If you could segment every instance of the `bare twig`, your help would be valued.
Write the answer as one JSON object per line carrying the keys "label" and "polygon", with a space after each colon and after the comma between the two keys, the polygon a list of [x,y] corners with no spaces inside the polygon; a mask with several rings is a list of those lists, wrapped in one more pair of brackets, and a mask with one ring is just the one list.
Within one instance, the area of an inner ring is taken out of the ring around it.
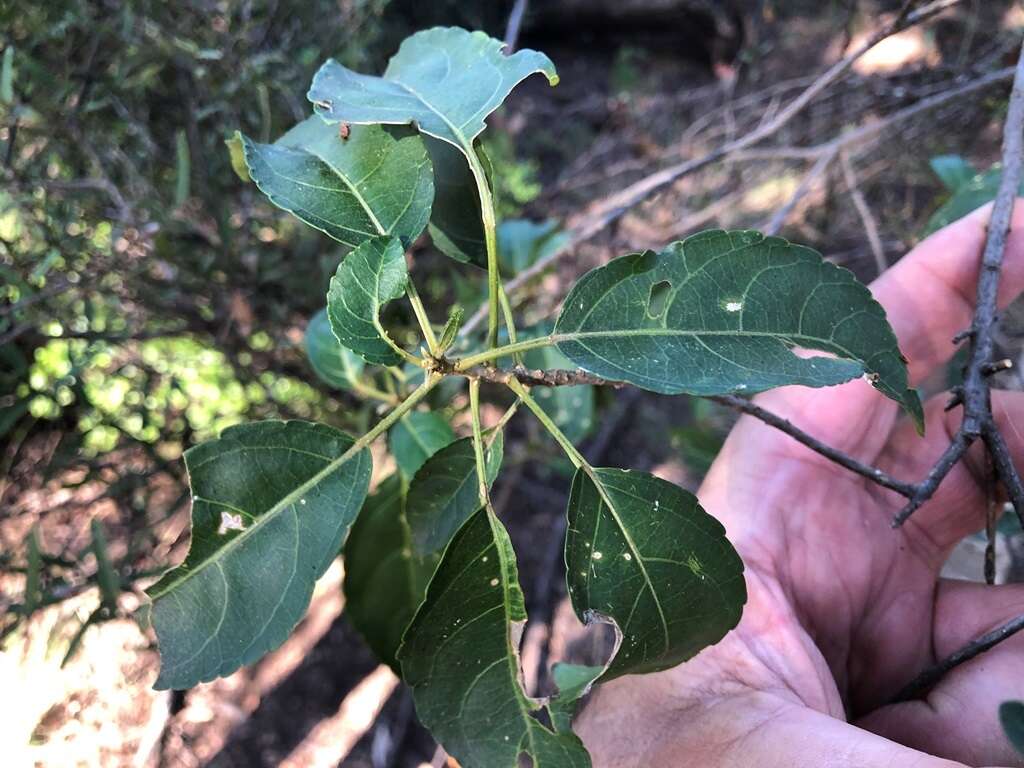
{"label": "bare twig", "polygon": [[804,176],[790,198],[782,207],[777,210],[763,229],[765,235],[774,235],[778,233],[789,216],[799,203],[810,191],[825,174],[838,153],[838,148],[832,148],[827,152],[822,153],[817,160]]}
{"label": "bare twig", "polygon": [[880,469],[863,463],[813,437],[783,418],[762,408],[751,401],[734,395],[727,395],[708,398],[752,416],[792,437],[802,444],[843,467],[877,484],[894,491],[906,497],[911,497],[916,491],[916,486],[896,479]]}
{"label": "bare twig", "polygon": [[990,649],[1024,629],[1024,614],[1011,620],[973,641],[937,664],[925,670],[907,685],[893,698],[892,703],[906,701],[918,698],[927,692],[951,670]]}
{"label": "bare twig", "polygon": [[[907,3],[902,11],[868,37],[863,44],[827,69],[771,119],[747,134],[723,145],[700,157],[683,161],[641,179],[598,204],[573,227],[573,232],[565,245],[549,254],[505,284],[505,292],[510,295],[545,270],[555,261],[604,229],[637,205],[681,178],[716,162],[738,151],[751,147],[776,133],[786,125],[834,82],[848,71],[857,60],[878,43],[896,33],[927,20],[964,0],[934,0],[909,13]],[[463,326],[460,334],[464,336],[474,331],[487,316],[487,307],[481,307]]]}
{"label": "bare twig", "polygon": [[1024,521],[1024,484],[1014,466],[1005,442],[995,426],[991,408],[989,375],[994,371],[991,364],[994,347],[993,335],[997,321],[997,296],[1002,264],[1024,161],[1024,46],[1018,60],[1005,124],[1002,157],[1003,173],[991,214],[978,282],[974,317],[969,331],[970,353],[962,386],[957,392],[957,399],[963,407],[963,419],[951,445],[907,504],[894,520],[894,526],[900,525],[935,492],[943,479],[975,440],[982,439],[992,459],[997,475],[1007,489],[1018,515]]}
{"label": "bare twig", "polygon": [[866,234],[875,260],[878,273],[880,274],[886,270],[888,266],[876,221],[859,186],[854,168],[848,152],[844,150],[840,154],[840,160],[845,182],[856,210],[860,218]]}
{"label": "bare twig", "polygon": [[513,52],[516,48],[522,21],[528,6],[528,0],[516,0],[509,16],[504,37],[507,54]]}

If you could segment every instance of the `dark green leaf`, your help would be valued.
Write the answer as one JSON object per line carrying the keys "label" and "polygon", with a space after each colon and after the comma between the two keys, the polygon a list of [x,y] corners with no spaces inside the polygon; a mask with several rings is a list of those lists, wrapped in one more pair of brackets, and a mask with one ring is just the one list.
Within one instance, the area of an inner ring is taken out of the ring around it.
{"label": "dark green leaf", "polygon": [[378,237],[367,240],[357,247],[342,261],[330,283],[327,299],[327,311],[332,331],[342,345],[352,350],[369,363],[383,365],[399,365],[403,360],[380,322],[380,310],[386,303],[403,295],[408,281],[408,271],[401,242],[396,238]]}
{"label": "dark green leaf", "polygon": [[1024,755],[1024,702],[1018,701],[1006,701],[1000,707],[999,712],[1000,720],[1004,730],[1014,747],[1020,754]]}
{"label": "dark green leaf", "polygon": [[531,716],[541,705],[527,698],[521,687],[517,640],[527,617],[512,545],[501,523],[485,508],[469,519],[450,544],[430,585],[424,602],[407,631],[399,655],[405,680],[412,688],[418,717],[463,768],[517,768],[522,752],[531,756],[534,768],[586,768],[590,760],[579,739],[571,734],[556,734]]}
{"label": "dark green leaf", "polygon": [[717,642],[738,623],[746,597],[742,562],[726,538],[723,526],[700,507],[694,495],[649,474],[616,469],[577,470],[571,487],[566,544],[567,583],[574,609],[582,621],[610,618],[621,632],[621,643],[604,677],[662,670],[686,661],[704,648]]}
{"label": "dark green leaf", "polygon": [[152,620],[160,645],[162,664],[156,687],[182,689],[229,673],[277,647],[288,636],[308,605],[315,582],[335,557],[366,495],[372,462],[368,449],[356,450],[351,437],[324,425],[295,421],[266,421],[230,427],[219,438],[190,449],[185,456],[193,495],[191,548],[184,562],[163,576],[147,593],[153,601]]}
{"label": "dark green leaf", "polygon": [[[1001,180],[1001,164],[996,164],[984,173],[978,174],[956,188],[951,197],[931,216],[925,227],[923,234],[927,236],[994,200]],[[1017,193],[1024,194],[1024,180],[1022,182]]]}
{"label": "dark green leaf", "polygon": [[403,518],[403,482],[397,473],[388,477],[366,501],[353,527],[344,550],[346,611],[351,621],[377,656],[396,671],[400,672],[395,656],[405,630],[422,600],[429,575],[423,580],[411,557],[408,531]]}
{"label": "dark green leaf", "polygon": [[315,75],[308,97],[319,114],[329,121],[362,124],[415,124],[420,131],[452,144],[469,154],[474,139],[486,128],[485,118],[499,106],[518,83],[533,73],[544,73],[553,86],[558,80],[553,64],[545,55],[531,50],[520,50],[509,56],[502,54],[503,44],[481,32],[470,32],[457,28],[432,28],[407,37],[390,61],[383,77],[361,75],[345,68],[333,60],[327,61]]}
{"label": "dark green leaf", "polygon": [[364,368],[364,361],[353,352],[339,343],[333,332],[325,308],[316,313],[309,322],[304,337],[305,349],[312,368],[319,378],[329,385],[342,389],[351,389],[354,382],[358,381]]}
{"label": "dark green leaf", "polygon": [[41,600],[42,558],[38,534],[38,527],[34,526],[29,532],[26,543],[27,551],[27,559],[23,605],[23,614],[28,617],[37,609]]}
{"label": "dark green leaf", "polygon": [[498,248],[500,261],[503,270],[513,275],[526,269],[538,261],[563,247],[569,241],[569,235],[560,230],[558,222],[551,220],[538,222],[522,219],[515,219],[502,222],[497,229]]}
{"label": "dark green leaf", "polygon": [[[818,387],[838,384],[867,373],[876,388],[902,405],[920,426],[923,418],[918,392],[908,388],[906,365],[883,309],[850,272],[823,260],[814,250],[749,231],[709,231],[672,244],[660,253],[649,252],[621,257],[586,274],[570,291],[552,337],[564,354],[578,366],[596,374],[662,393],[708,395],[742,392],[749,394],[792,383]],[[831,353],[835,358],[797,356],[794,347]]]}
{"label": "dark green leaf", "polygon": [[313,116],[294,127],[273,144],[258,144],[243,136],[245,156],[250,176],[273,203],[346,245],[356,247],[370,237],[392,234],[408,246],[422,232],[427,223],[434,194],[432,172],[422,139],[409,129],[386,129],[376,126],[353,126],[346,140],[340,137],[338,127]]}
{"label": "dark green leaf", "polygon": [[391,428],[388,439],[390,451],[394,457],[399,468],[405,478],[410,481],[425,461],[442,448],[455,440],[455,435],[447,420],[441,415],[435,412],[414,411],[405,416]]}
{"label": "dark green leaf", "polygon": [[434,172],[435,199],[431,213],[429,230],[432,242],[442,253],[459,262],[472,264],[486,270],[487,263],[486,245],[481,214],[481,205],[476,183],[465,156],[461,151],[445,141],[427,137],[426,142]]}
{"label": "dark green leaf", "polygon": [[939,155],[931,158],[929,163],[933,171],[949,191],[954,192],[960,187],[967,183],[977,174],[977,170],[960,155]]}
{"label": "dark green leaf", "polygon": [[[413,555],[420,558],[438,556],[464,522],[480,508],[480,496],[472,438],[462,438],[439,450],[421,466],[410,484],[406,504],[406,514],[410,530]],[[497,475],[503,458],[503,439],[500,431],[495,437],[486,455],[488,481],[492,482]]]}

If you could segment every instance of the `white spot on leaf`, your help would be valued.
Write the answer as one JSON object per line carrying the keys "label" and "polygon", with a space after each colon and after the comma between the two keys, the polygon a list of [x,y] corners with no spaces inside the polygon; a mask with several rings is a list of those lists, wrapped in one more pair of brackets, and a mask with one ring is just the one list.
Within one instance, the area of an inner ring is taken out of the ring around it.
{"label": "white spot on leaf", "polygon": [[217,531],[218,535],[225,535],[228,531],[235,530],[240,531],[245,529],[241,514],[232,514],[222,510],[220,524]]}

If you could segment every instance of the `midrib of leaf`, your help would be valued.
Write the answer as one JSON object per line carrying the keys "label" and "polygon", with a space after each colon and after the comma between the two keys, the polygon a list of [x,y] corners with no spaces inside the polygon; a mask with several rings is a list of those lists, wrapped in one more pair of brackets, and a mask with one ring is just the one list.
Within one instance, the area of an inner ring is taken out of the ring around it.
{"label": "midrib of leaf", "polygon": [[[424,106],[441,119],[458,139],[460,144],[454,144],[468,156],[472,152],[472,148],[461,128],[457,127],[440,111],[436,108],[424,97],[413,88],[400,80],[395,79],[390,81],[398,85],[419,100]],[[447,138],[432,133],[424,128],[420,127],[421,130],[437,139],[451,143]],[[445,52],[446,59],[447,61],[447,52]]]}
{"label": "midrib of leaf", "polygon": [[[627,527],[622,520],[605,488],[590,463],[585,462],[580,466],[597,488],[603,502],[608,508],[610,514],[621,532],[642,575],[646,588],[650,591],[659,615],[663,631],[664,645],[666,651],[670,646],[670,637],[666,617],[658,595],[644,563],[644,559],[637,547]],[[595,535],[600,519],[600,515],[595,515]],[[588,574],[588,599],[590,578]],[[625,627],[620,627],[621,631],[625,632]]]}
{"label": "midrib of leaf", "polygon": [[501,536],[502,532],[495,527],[496,519],[488,498],[487,505],[487,515],[501,569],[503,605],[506,630],[505,636],[507,651],[506,655],[509,677],[519,705],[519,711],[525,727],[525,736],[530,746],[529,754],[536,754],[531,717],[528,712],[533,710],[529,701],[522,689],[519,676],[519,651],[513,647],[511,639],[511,629],[513,622],[509,597],[508,580],[510,569],[508,554],[502,544],[504,540]]}
{"label": "midrib of leaf", "polygon": [[[374,226],[380,235],[386,235],[390,234],[390,230],[384,228],[368,203],[360,192],[355,184],[351,181],[332,164],[319,154],[314,152],[309,152],[326,165],[349,189],[366,213]],[[364,177],[363,181],[374,174],[380,166],[380,164]],[[396,223],[401,217],[396,217]]]}
{"label": "midrib of leaf", "polygon": [[220,561],[260,529],[270,520],[276,519],[283,510],[294,505],[300,498],[366,447],[389,427],[415,406],[441,379],[427,376],[423,384],[372,429],[352,444],[348,450],[280,500],[254,522],[250,527],[245,529],[206,559],[184,574],[178,579],[168,584],[161,592],[149,595],[152,601],[181,586],[212,563],[220,567]]}

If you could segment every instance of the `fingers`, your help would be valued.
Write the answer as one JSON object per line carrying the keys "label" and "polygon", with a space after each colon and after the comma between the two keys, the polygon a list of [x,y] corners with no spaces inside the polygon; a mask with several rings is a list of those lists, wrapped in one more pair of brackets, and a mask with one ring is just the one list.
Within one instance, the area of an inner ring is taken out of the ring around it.
{"label": "fingers", "polygon": [[[992,206],[990,204],[941,230],[922,242],[871,285],[872,292],[886,310],[903,352],[908,359],[912,383],[918,383],[937,366],[949,358],[954,350],[951,340],[954,335],[970,325],[975,301],[976,284]],[[1017,199],[1006,247],[998,303],[1003,307],[1024,290],[1024,200]]]}
{"label": "fingers", "polygon": [[[857,723],[874,732],[913,748],[975,765],[1023,765],[1024,761],[1013,749],[1003,733],[998,718],[998,707],[1004,700],[1024,698],[1024,634],[1020,634],[951,671],[924,700],[881,707]],[[934,660],[945,658],[980,636],[1024,612],[1024,585],[1009,585],[995,588],[973,583],[946,580],[940,583],[937,594],[933,634]]]}
{"label": "fingers", "polygon": [[[936,569],[943,563],[952,547],[965,536],[984,527],[991,479],[991,472],[981,442],[977,441],[968,453],[966,460],[957,464],[941,483],[932,499],[917,510],[904,526],[907,535]],[[910,423],[902,423],[896,428],[884,452],[879,458],[879,466],[898,477],[913,481],[924,478],[936,460],[947,447],[961,420],[960,408],[944,413],[945,394],[928,400],[925,407],[926,421],[925,437],[921,438]],[[992,406],[996,425],[1005,437],[1012,458],[1017,466],[1024,466],[1024,392],[992,391]]]}

